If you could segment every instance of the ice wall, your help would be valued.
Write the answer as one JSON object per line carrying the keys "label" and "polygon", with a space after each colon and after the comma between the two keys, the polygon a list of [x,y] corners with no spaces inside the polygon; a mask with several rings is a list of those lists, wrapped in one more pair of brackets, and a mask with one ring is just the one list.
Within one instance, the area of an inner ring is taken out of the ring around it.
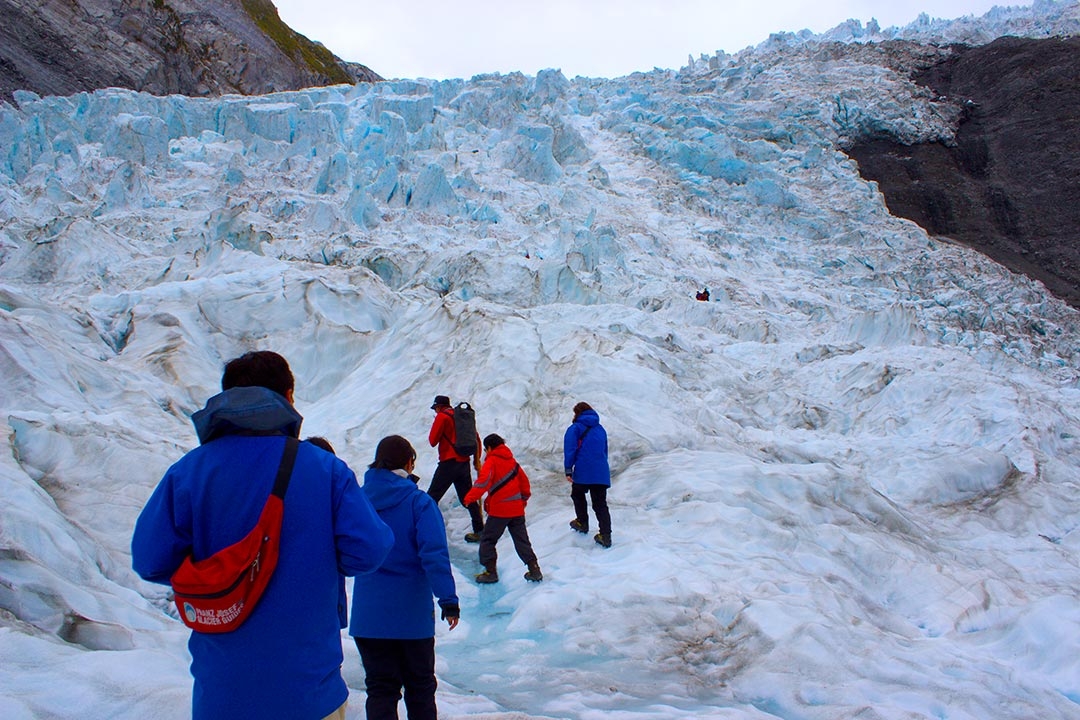
{"label": "ice wall", "polygon": [[[850,134],[884,128],[899,137],[948,139],[956,115],[863,47],[825,55],[784,42],[675,73],[656,71],[611,81],[569,80],[556,70],[442,82],[406,81],[204,101],[110,90],[64,98],[20,96],[0,113],[0,426],[10,448],[0,459],[0,627],[22,652],[76,651],[115,671],[116,658],[183,655],[164,589],[139,582],[128,568],[127,543],[134,516],[167,465],[195,443],[188,418],[217,387],[222,361],[251,348],[274,348],[293,363],[306,433],[326,435],[357,468],[380,437],[393,431],[417,439],[424,467],[435,463],[423,443],[435,393],[473,400],[485,431],[500,431],[535,475],[537,537],[566,539],[559,444],[570,406],[583,398],[604,409],[625,524],[673,553],[707,536],[707,559],[730,571],[722,589],[700,562],[663,574],[652,555],[627,555],[605,568],[627,588],[611,611],[626,626],[646,607],[675,655],[650,678],[648,639],[628,629],[610,636],[577,619],[562,636],[544,629],[556,596],[538,595],[514,609],[489,608],[532,663],[562,656],[560,642],[581,638],[613,664],[588,668],[596,690],[612,677],[630,677],[644,697],[577,698],[587,710],[547,709],[550,717],[632,706],[639,716],[664,717],[647,688],[681,688],[687,669],[708,682],[679,700],[690,717],[721,700],[730,708],[795,707],[806,717],[855,717],[874,695],[896,699],[926,678],[898,681],[885,669],[844,696],[814,704],[835,681],[835,662],[806,660],[805,651],[821,611],[838,648],[870,648],[891,627],[886,664],[948,656],[970,687],[995,686],[963,707],[970,717],[999,700],[1023,718],[1019,696],[1066,709],[1076,684],[1060,671],[1049,688],[1032,677],[1051,643],[1039,626],[1064,607],[1067,648],[1076,648],[1072,602],[1063,590],[1074,578],[1080,348],[1077,314],[1026,279],[893,216],[840,149]],[[26,716],[44,712],[27,679],[0,649],[0,686]],[[567,549],[547,585],[591,605],[605,600],[586,584],[555,585],[592,560]],[[674,607],[687,607],[715,645],[698,657]],[[93,699],[89,717],[118,716],[92,677],[72,676]],[[558,697],[558,686],[538,686],[514,666],[523,697]],[[927,580],[924,612],[901,578],[910,569]],[[970,556],[993,570],[980,600]],[[1009,631],[1032,641],[995,646],[989,635]],[[454,552],[463,579],[472,570],[468,548]],[[857,593],[868,576],[889,591]],[[805,675],[776,684],[788,666]],[[706,285],[712,302],[692,299]],[[481,672],[458,681],[484,684]]]}

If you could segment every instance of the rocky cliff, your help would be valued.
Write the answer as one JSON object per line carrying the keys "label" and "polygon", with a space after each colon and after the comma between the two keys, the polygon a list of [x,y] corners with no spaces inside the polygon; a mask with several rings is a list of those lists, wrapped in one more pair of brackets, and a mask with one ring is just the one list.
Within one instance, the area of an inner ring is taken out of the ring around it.
{"label": "rocky cliff", "polygon": [[344,63],[323,46],[295,32],[282,22],[271,0],[0,0],[0,97],[10,101],[15,90],[28,90],[43,95],[65,95],[107,87],[123,87],[157,94],[216,95],[229,93],[254,94],[338,83],[380,80],[379,76],[362,65]]}
{"label": "rocky cliff", "polygon": [[1034,40],[1006,37],[980,47],[952,46],[948,57],[916,73],[914,79],[963,109],[953,142],[906,145],[892,138],[866,137],[849,149],[864,177],[877,181],[892,214],[911,219],[933,234],[948,237],[979,250],[1011,269],[1042,281],[1052,293],[1080,308],[1080,56],[1080,37]]}

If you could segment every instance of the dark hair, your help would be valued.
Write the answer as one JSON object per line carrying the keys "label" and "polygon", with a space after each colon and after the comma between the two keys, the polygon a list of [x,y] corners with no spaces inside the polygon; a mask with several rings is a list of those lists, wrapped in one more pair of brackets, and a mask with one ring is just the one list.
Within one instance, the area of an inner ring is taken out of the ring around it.
{"label": "dark hair", "polygon": [[254,386],[267,388],[283,396],[294,389],[294,378],[287,362],[281,355],[271,351],[251,351],[226,363],[221,383],[223,391],[236,387],[245,387]]}
{"label": "dark hair", "polygon": [[409,460],[415,460],[416,454],[412,446],[404,437],[397,435],[392,435],[383,438],[377,445],[374,461],[368,466],[371,468],[393,470],[404,469]]}
{"label": "dark hair", "polygon": [[593,409],[588,403],[584,402],[579,402],[573,406],[573,411],[575,420],[584,412]]}
{"label": "dark hair", "polygon": [[305,439],[305,441],[332,454],[336,454],[331,444],[325,438],[318,436],[313,436]]}
{"label": "dark hair", "polygon": [[496,434],[490,434],[483,439],[483,444],[484,448],[490,450],[505,444],[505,440],[500,436]]}

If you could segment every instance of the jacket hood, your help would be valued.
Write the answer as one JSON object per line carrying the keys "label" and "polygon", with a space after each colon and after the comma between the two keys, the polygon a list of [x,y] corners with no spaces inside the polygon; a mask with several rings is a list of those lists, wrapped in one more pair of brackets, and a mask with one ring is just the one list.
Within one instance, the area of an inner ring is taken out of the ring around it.
{"label": "jacket hood", "polygon": [[204,444],[220,436],[235,434],[272,434],[279,433],[298,438],[303,419],[285,397],[267,388],[253,386],[232,388],[210,398],[204,408],[193,414],[192,418],[200,443]]}
{"label": "jacket hood", "polygon": [[399,475],[393,471],[380,468],[369,468],[364,475],[363,489],[377,511],[382,511],[393,507],[403,502],[417,492],[417,484],[413,481]]}
{"label": "jacket hood", "polygon": [[496,457],[513,461],[513,453],[507,445],[503,444],[487,452],[487,456]]}
{"label": "jacket hood", "polygon": [[594,410],[591,409],[581,412],[574,422],[578,423],[590,428],[599,425],[599,418],[598,413]]}

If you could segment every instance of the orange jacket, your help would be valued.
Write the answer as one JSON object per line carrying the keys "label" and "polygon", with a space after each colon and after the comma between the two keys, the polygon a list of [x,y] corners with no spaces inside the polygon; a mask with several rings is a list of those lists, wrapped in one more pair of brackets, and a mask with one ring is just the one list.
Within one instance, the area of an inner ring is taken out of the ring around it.
{"label": "orange jacket", "polygon": [[[524,471],[515,460],[509,447],[503,444],[487,452],[476,482],[466,495],[463,504],[469,505],[478,500],[483,494],[489,494],[484,503],[484,508],[490,516],[508,518],[524,516],[527,502],[531,494],[529,479]],[[491,495],[490,490],[515,469],[518,468],[517,474]]]}
{"label": "orange jacket", "polygon": [[[454,460],[460,462],[468,462],[470,457],[459,454],[453,447],[456,440],[456,434],[453,416],[453,408],[446,408],[438,412],[435,417],[429,433],[429,443],[431,447],[438,447],[438,461]],[[479,436],[477,433],[476,445],[478,449],[482,447]]]}

